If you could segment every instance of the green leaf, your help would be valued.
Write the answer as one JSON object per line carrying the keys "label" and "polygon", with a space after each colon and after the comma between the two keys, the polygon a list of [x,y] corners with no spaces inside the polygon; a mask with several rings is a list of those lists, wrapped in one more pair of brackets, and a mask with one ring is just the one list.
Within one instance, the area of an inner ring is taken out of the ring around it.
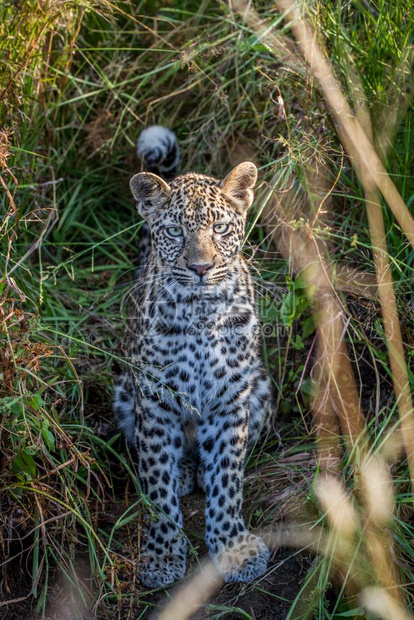
{"label": "green leaf", "polygon": [[283,300],[280,312],[280,316],[283,324],[287,328],[291,326],[295,318],[296,310],[296,298],[294,293],[288,292],[285,296]]}
{"label": "green leaf", "polygon": [[339,613],[335,613],[335,614],[334,618],[351,617],[360,617],[365,618],[365,611],[361,608],[356,608],[351,610],[350,610]]}
{"label": "green leaf", "polygon": [[301,325],[302,327],[302,332],[303,338],[306,338],[312,334],[315,330],[315,325],[313,316],[309,316],[309,317],[305,319]]}
{"label": "green leaf", "polygon": [[114,530],[120,529],[132,521],[137,519],[138,512],[135,512],[124,518],[121,518],[114,526]]}
{"label": "green leaf", "polygon": [[22,405],[21,400],[11,397],[5,397],[0,400],[0,413],[3,415],[11,415],[9,414],[19,415],[22,411]]}
{"label": "green leaf", "polygon": [[33,394],[29,402],[30,406],[36,411],[38,411],[44,404],[44,402],[40,394],[36,393],[34,394]]}
{"label": "green leaf", "polygon": [[25,469],[25,464],[21,456],[17,455],[13,460],[11,466],[12,472],[17,474]]}
{"label": "green leaf", "polygon": [[306,378],[301,382],[300,387],[301,392],[308,396],[313,396],[315,393],[315,389],[318,385],[309,377],[307,378]]}
{"label": "green leaf", "polygon": [[304,345],[305,346],[301,336],[298,333],[295,338],[291,340],[292,347],[296,350],[300,350],[304,349]]}
{"label": "green leaf", "polygon": [[13,460],[11,468],[14,474],[23,473],[32,478],[36,475],[36,465],[34,460],[32,456],[28,453],[27,448],[21,451],[21,455],[17,455]]}
{"label": "green leaf", "polygon": [[40,446],[31,444],[33,445],[26,445],[24,448],[24,452],[26,455],[35,456],[41,451],[41,450]]}
{"label": "green leaf", "polygon": [[55,438],[53,434],[47,427],[48,425],[47,426],[43,425],[41,434],[44,441],[49,451],[50,450],[54,450],[55,448]]}

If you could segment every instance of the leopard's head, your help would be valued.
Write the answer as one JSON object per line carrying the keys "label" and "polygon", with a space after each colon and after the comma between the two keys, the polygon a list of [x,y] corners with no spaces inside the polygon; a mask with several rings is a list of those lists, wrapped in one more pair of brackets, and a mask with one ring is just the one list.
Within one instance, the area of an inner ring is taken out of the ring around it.
{"label": "leopard's head", "polygon": [[216,284],[225,279],[231,270],[231,266],[241,249],[245,233],[246,213],[253,200],[253,190],[257,177],[257,168],[252,162],[244,162],[237,166],[221,181],[203,175],[191,173],[176,178],[169,184],[156,175],[149,173],[136,174],[131,180],[130,185],[139,212],[148,222],[151,229],[152,243],[159,261],[167,271],[179,282],[184,285]]}

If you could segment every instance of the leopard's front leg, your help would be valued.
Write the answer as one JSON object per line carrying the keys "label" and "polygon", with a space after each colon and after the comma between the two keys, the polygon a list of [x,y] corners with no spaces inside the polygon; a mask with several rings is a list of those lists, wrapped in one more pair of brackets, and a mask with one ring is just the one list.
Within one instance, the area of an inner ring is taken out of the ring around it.
{"label": "leopard's front leg", "polygon": [[184,576],[186,568],[186,540],[181,531],[182,525],[182,516],[179,506],[178,494],[179,472],[179,463],[183,450],[183,430],[177,419],[165,418],[165,412],[152,402],[144,400],[137,404],[136,443],[138,459],[138,473],[143,490],[152,503],[152,507],[156,515],[156,520],[150,524],[144,537],[141,549],[142,561],[137,578],[147,587],[156,587],[172,583]]}
{"label": "leopard's front leg", "polygon": [[225,411],[221,409],[211,413],[199,426],[198,438],[201,462],[204,470],[204,480],[206,492],[206,540],[210,554],[219,572],[226,582],[248,581],[261,575],[265,572],[270,554],[268,549],[262,539],[250,533],[246,528],[242,515],[244,471],[249,421],[248,403],[237,403]]}

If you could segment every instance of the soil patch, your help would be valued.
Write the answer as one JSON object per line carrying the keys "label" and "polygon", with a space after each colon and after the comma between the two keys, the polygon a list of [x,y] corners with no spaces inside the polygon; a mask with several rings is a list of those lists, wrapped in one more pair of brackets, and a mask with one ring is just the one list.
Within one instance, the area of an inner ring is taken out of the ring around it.
{"label": "soil patch", "polygon": [[[299,554],[291,549],[281,548],[272,557],[266,576],[249,584],[226,584],[203,606],[191,616],[191,620],[203,620],[215,616],[226,607],[230,609],[225,616],[226,620],[238,620],[245,617],[245,612],[256,620],[280,620],[285,619],[293,601],[299,592],[301,582],[309,567],[309,556],[303,553]],[[190,551],[188,559],[188,575],[197,568],[198,562],[208,554],[204,539],[204,521],[205,498],[201,492],[197,492],[181,499],[181,504],[184,515],[185,530],[190,541],[197,553],[197,557]],[[168,591],[146,592],[137,584],[136,601],[125,601],[122,618],[142,618],[146,620],[154,620],[157,616],[158,607],[166,604],[174,594],[175,586]]]}

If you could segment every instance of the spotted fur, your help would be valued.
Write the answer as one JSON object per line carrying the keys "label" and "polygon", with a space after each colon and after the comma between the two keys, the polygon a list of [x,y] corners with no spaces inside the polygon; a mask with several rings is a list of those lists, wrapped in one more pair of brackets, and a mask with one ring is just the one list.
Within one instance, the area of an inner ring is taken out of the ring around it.
{"label": "spotted fur", "polygon": [[144,491],[153,504],[157,517],[149,526],[142,547],[143,562],[138,575],[142,583],[151,588],[174,582],[185,575],[186,564],[186,544],[178,496],[192,492],[198,479],[206,494],[206,541],[213,561],[226,581],[249,581],[266,571],[269,552],[263,541],[246,530],[242,515],[243,476],[246,452],[256,441],[271,409],[270,380],[261,361],[259,327],[252,281],[246,262],[240,252],[245,232],[246,212],[252,201],[257,172],[254,164],[247,162],[234,168],[223,181],[193,173],[177,177],[170,184],[151,173],[140,173],[131,179],[131,188],[139,211],[151,228],[152,247],[148,260],[130,296],[129,333],[129,370],[121,376],[116,387],[114,409],[121,427],[136,450],[139,476]]}

